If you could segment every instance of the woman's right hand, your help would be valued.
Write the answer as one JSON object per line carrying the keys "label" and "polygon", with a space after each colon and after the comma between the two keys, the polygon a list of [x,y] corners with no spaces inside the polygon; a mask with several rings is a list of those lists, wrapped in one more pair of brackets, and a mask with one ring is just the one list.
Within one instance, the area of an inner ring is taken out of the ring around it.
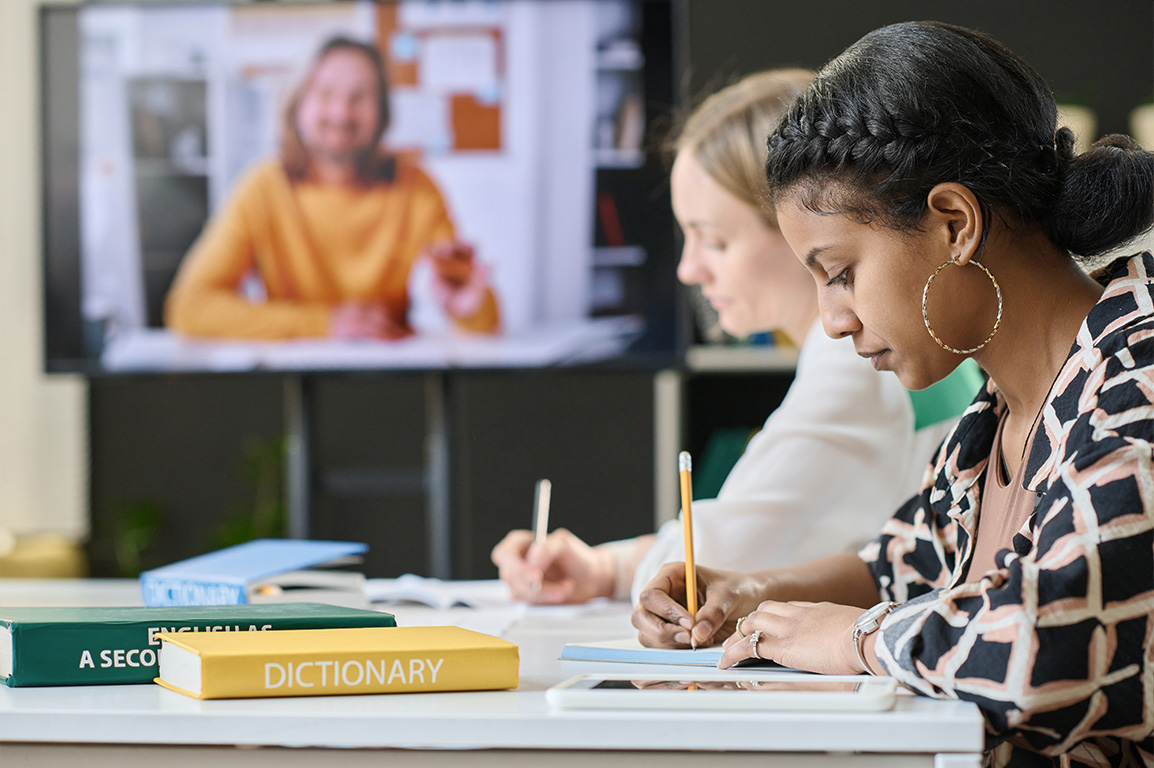
{"label": "woman's right hand", "polygon": [[761,579],[751,575],[697,566],[696,573],[699,607],[694,622],[685,606],[685,563],[666,563],[641,593],[632,615],[632,624],[638,631],[641,644],[652,647],[706,647],[718,644],[735,631],[737,619],[754,611],[762,601],[770,596],[763,596],[764,586]]}
{"label": "woman's right hand", "polygon": [[592,547],[566,529],[560,528],[548,533],[542,546],[535,544],[533,532],[525,530],[513,530],[492,549],[491,560],[499,568],[499,578],[508,585],[513,599],[535,604],[569,604],[586,602],[597,597],[612,597],[616,565],[609,551],[600,547]]}

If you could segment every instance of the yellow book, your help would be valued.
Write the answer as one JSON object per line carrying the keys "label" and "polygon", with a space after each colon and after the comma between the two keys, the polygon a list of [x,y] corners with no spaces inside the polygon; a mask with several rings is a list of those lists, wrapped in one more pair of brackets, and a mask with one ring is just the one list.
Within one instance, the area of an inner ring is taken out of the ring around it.
{"label": "yellow book", "polygon": [[375,627],[342,629],[290,630],[263,633],[157,634],[161,642],[157,683],[173,690],[202,699],[239,698],[509,689],[518,686],[519,664],[518,647],[513,643],[459,627]]}

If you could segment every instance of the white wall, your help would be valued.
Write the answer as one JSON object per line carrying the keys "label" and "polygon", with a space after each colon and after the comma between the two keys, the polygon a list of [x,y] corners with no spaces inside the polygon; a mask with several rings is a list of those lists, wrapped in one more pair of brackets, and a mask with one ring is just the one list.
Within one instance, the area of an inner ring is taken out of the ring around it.
{"label": "white wall", "polygon": [[20,533],[55,532],[78,537],[88,534],[87,483],[86,391],[84,382],[76,377],[45,376],[42,372],[42,338],[40,266],[39,142],[37,79],[37,0],[3,0],[0,4],[0,82],[0,528]]}
{"label": "white wall", "polygon": [[477,245],[478,257],[493,268],[491,279],[501,299],[502,322],[507,331],[523,331],[545,322],[570,322],[587,317],[593,225],[594,173],[592,145],[594,98],[595,1],[552,2],[548,3],[512,3],[505,11],[507,70],[503,86],[508,94],[502,119],[502,151],[487,157],[486,153],[430,156],[424,161],[446,195],[461,238]]}

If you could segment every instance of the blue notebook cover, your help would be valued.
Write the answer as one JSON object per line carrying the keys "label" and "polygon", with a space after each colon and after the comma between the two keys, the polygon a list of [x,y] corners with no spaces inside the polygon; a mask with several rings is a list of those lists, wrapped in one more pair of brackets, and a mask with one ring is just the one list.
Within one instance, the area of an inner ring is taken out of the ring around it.
{"label": "blue notebook cover", "polygon": [[258,539],[140,573],[143,600],[146,606],[228,605],[250,603],[249,589],[255,584],[287,572],[306,569],[361,555],[369,549],[365,543],[285,539]]}
{"label": "blue notebook cover", "polygon": [[[569,643],[564,646],[560,656],[561,660],[657,664],[716,667],[725,650],[720,646],[694,649],[674,649],[643,647],[635,635],[627,638],[589,643]],[[776,663],[766,660],[746,659],[737,666],[767,666],[780,667]]]}

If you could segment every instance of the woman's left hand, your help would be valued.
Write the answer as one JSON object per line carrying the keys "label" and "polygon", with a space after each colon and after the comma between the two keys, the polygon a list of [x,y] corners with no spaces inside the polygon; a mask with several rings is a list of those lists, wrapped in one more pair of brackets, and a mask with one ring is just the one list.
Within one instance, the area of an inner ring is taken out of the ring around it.
{"label": "woman's left hand", "polygon": [[855,624],[862,612],[861,608],[830,603],[786,602],[766,601],[741,621],[739,631],[724,641],[725,650],[718,666],[725,670],[737,662],[755,656],[751,640],[754,633],[760,631],[756,655],[795,669],[826,674],[854,675],[865,672],[854,650],[852,637]]}

